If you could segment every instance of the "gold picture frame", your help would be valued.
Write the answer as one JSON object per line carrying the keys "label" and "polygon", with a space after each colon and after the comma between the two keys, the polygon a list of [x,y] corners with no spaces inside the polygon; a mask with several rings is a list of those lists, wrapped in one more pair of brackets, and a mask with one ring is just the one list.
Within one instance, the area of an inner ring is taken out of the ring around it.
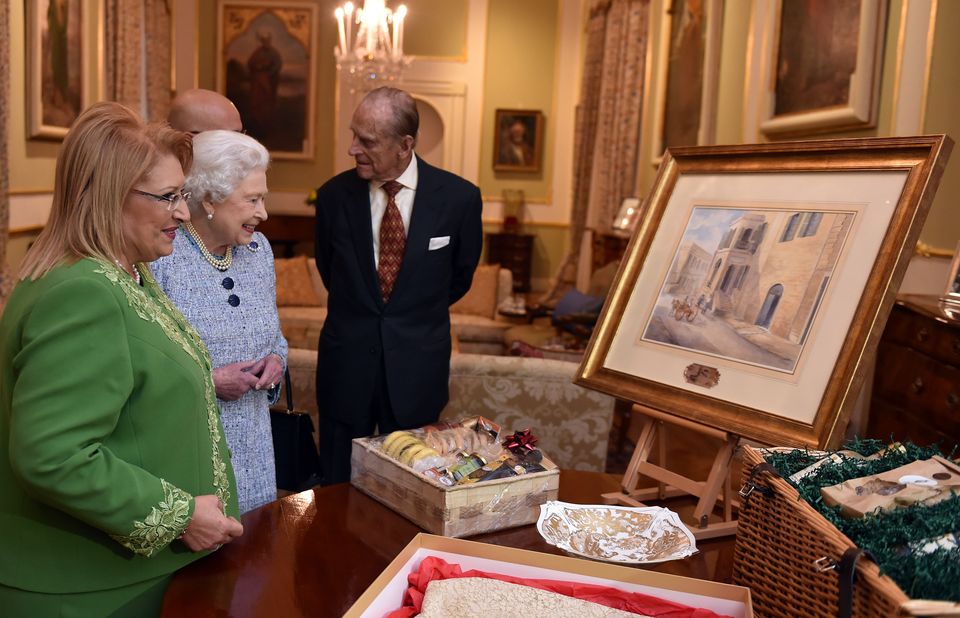
{"label": "gold picture frame", "polygon": [[834,445],[841,439],[881,332],[952,148],[947,136],[829,140],[755,145],[688,147],[667,152],[577,375],[578,384],[740,436],[770,444],[815,447]]}
{"label": "gold picture frame", "polygon": [[[100,79],[89,70],[100,43],[91,36],[93,20],[100,20],[102,7],[99,3],[82,0],[39,0],[25,2],[26,66],[26,106],[28,138],[61,140],[80,113],[98,97],[95,85]],[[97,21],[96,33],[102,36],[101,22]],[[96,64],[101,65],[98,53]]]}
{"label": "gold picture frame", "polygon": [[266,146],[274,159],[311,160],[315,157],[315,131],[318,36],[318,5],[314,2],[262,0],[218,0],[218,11],[216,81],[217,89],[234,102],[240,112],[245,131]]}
{"label": "gold picture frame", "polygon": [[817,2],[799,2],[795,0],[776,0],[771,5],[755,2],[748,65],[758,66],[759,81],[756,91],[747,95],[758,97],[759,131],[769,138],[788,138],[829,132],[874,127],[877,120],[888,4],[886,0],[862,0],[858,3],[847,3],[824,0]]}
{"label": "gold picture frame", "polygon": [[960,305],[960,242],[959,240],[951,262],[950,272],[945,290],[941,300],[956,305]]}
{"label": "gold picture frame", "polygon": [[724,0],[664,0],[660,17],[659,41],[654,79],[654,115],[651,161],[654,166],[659,165],[666,148],[713,144],[715,139]]}
{"label": "gold picture frame", "polygon": [[538,110],[496,109],[495,114],[495,123],[493,159],[493,170],[501,172],[539,173],[542,169],[542,157],[544,122],[544,114]]}

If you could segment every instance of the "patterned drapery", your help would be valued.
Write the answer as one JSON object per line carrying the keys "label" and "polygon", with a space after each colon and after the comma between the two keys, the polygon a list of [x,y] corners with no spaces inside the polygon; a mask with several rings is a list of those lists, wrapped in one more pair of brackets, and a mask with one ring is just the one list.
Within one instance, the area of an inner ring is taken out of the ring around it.
{"label": "patterned drapery", "polygon": [[9,182],[8,159],[8,131],[10,91],[9,77],[10,35],[9,17],[10,7],[9,2],[0,2],[0,312],[4,306],[7,296],[11,290],[13,274],[9,272],[6,259],[9,230]]}
{"label": "patterned drapery", "polygon": [[106,0],[105,14],[106,32],[106,51],[105,90],[107,99],[119,102],[137,111],[150,121],[161,121],[166,119],[171,97],[170,83],[172,57],[171,32],[172,24],[170,0]]}
{"label": "patterned drapery", "polygon": [[581,98],[577,108],[574,145],[573,203],[570,225],[570,251],[560,266],[555,284],[545,298],[555,299],[575,285],[582,241],[588,228],[600,232],[608,232],[622,200],[635,194],[644,85],[645,60],[649,25],[649,0],[592,0],[586,30],[586,47],[581,86]]}

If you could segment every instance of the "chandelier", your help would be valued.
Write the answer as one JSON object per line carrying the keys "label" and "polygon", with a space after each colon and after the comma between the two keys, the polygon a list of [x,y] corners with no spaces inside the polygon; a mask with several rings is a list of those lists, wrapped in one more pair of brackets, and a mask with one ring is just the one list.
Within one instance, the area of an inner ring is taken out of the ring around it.
{"label": "chandelier", "polygon": [[385,0],[365,0],[362,8],[355,8],[352,2],[348,2],[334,11],[338,23],[339,43],[334,52],[337,63],[337,69],[344,77],[352,92],[367,91],[384,84],[397,81],[410,59],[403,55],[403,28],[407,10],[405,5],[401,5],[394,11],[386,7]]}

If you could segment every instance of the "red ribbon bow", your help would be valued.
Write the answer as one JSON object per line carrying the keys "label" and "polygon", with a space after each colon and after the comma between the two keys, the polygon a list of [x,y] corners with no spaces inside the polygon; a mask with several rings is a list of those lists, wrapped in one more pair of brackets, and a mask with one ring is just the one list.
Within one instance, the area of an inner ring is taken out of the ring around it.
{"label": "red ribbon bow", "polygon": [[525,429],[516,432],[505,439],[503,443],[503,447],[513,452],[527,452],[535,450],[535,445],[538,439],[530,433],[530,429]]}

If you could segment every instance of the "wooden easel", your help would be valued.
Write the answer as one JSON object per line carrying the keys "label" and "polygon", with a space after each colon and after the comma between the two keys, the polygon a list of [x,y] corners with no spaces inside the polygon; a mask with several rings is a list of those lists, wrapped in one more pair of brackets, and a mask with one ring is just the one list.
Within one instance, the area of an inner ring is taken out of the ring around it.
{"label": "wooden easel", "polygon": [[[736,534],[737,522],[733,517],[733,508],[740,505],[733,500],[730,483],[730,466],[739,442],[739,436],[710,427],[639,404],[634,404],[632,409],[642,415],[643,424],[636,448],[621,482],[621,491],[602,494],[605,503],[629,506],[646,506],[643,501],[654,499],[661,500],[675,496],[692,495],[699,498],[695,511],[692,530],[696,539],[700,540]],[[698,433],[723,440],[715,456],[707,481],[697,481],[663,467],[666,462],[666,448],[661,429],[664,423],[689,429]],[[637,488],[641,474],[659,482],[657,487]],[[722,521],[710,522],[710,517],[718,501],[722,502],[723,510]],[[649,459],[655,440],[658,444],[659,465],[651,463]]]}

